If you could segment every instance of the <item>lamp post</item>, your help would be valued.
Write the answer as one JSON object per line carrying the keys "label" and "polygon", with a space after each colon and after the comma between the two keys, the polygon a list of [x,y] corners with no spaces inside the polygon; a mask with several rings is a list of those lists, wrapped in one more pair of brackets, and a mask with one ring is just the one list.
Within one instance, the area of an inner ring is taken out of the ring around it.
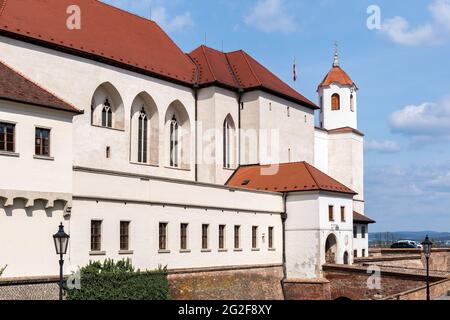
{"label": "lamp post", "polygon": [[59,300],[63,300],[63,263],[64,265],[63,255],[66,254],[68,246],[70,236],[64,232],[64,227],[62,223],[61,223],[59,227],[59,229],[57,233],[53,235],[56,253],[61,256],[60,257],[59,263],[60,267],[60,271],[59,292]]}
{"label": "lamp post", "polygon": [[429,273],[429,259],[431,255],[431,248],[433,244],[429,239],[428,234],[423,242],[421,243],[423,247],[423,252],[425,256],[426,260],[426,266],[427,272],[426,276],[427,290],[427,299],[429,302],[430,298],[430,292]]}

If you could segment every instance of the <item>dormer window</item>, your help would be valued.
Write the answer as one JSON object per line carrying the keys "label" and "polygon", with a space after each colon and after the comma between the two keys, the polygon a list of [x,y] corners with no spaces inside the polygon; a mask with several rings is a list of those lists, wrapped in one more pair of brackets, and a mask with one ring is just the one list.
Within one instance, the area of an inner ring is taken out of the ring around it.
{"label": "dormer window", "polygon": [[111,105],[108,99],[106,99],[103,105],[102,114],[102,125],[103,127],[112,128],[112,110]]}
{"label": "dormer window", "polygon": [[339,94],[335,93],[337,94],[333,94],[331,100],[332,110],[335,111],[340,110],[340,98]]}

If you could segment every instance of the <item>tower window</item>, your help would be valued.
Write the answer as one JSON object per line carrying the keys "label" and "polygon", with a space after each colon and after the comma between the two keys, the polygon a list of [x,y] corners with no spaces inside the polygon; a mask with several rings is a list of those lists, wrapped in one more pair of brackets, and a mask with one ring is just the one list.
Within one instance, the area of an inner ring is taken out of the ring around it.
{"label": "tower window", "polygon": [[332,98],[332,110],[340,110],[340,98],[339,94],[333,94],[331,100]]}
{"label": "tower window", "polygon": [[355,111],[354,108],[354,98],[353,93],[350,97],[350,109],[353,113]]}

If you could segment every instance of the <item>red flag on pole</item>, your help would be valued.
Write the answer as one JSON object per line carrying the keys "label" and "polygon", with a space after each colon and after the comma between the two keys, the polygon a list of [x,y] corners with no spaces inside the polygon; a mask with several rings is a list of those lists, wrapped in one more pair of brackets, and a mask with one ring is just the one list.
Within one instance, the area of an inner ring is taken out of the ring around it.
{"label": "red flag on pole", "polygon": [[297,77],[296,62],[294,58],[293,73],[293,81],[295,82],[297,81]]}

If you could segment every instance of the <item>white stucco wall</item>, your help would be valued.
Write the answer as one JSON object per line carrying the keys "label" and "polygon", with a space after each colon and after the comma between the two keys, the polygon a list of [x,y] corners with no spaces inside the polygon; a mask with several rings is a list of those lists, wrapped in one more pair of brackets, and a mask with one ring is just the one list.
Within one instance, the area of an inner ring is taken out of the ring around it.
{"label": "white stucco wall", "polygon": [[[354,223],[357,228],[357,236],[355,239],[353,236],[353,250],[357,250],[357,257],[363,257],[362,255],[362,251],[364,248],[365,252],[365,256],[366,258],[369,254],[368,247],[369,234],[368,236],[369,229],[369,225],[365,224],[358,224]],[[362,227],[365,227],[366,231],[365,234],[365,238],[362,238]]]}
{"label": "white stucco wall", "polygon": [[[15,123],[15,156],[0,155],[0,189],[4,189],[45,192],[72,193],[72,176],[71,172],[72,164],[72,121],[73,113],[64,112],[12,102],[0,100],[0,122]],[[35,159],[35,127],[50,129],[50,160]]]}
{"label": "white stucco wall", "polygon": [[[352,92],[350,86],[344,86],[334,83],[326,87],[320,87],[318,91],[319,101],[321,96],[323,102],[322,111],[320,114],[319,121],[325,129],[329,130],[346,127],[349,127],[357,129],[357,91]],[[332,110],[331,105],[332,95],[336,93],[340,95],[340,110]],[[350,98],[353,94],[354,104],[354,111],[351,110],[350,105]]]}
{"label": "white stucco wall", "polygon": [[[332,193],[306,192],[308,193],[290,193],[286,200],[286,208],[288,217],[286,221],[286,255],[287,259],[286,264],[288,278],[313,278],[321,276],[321,267],[325,262],[325,245],[327,237],[331,234],[336,235],[337,243],[336,263],[342,264],[344,252],[348,251],[349,257],[349,263],[352,263],[351,257],[352,243],[351,239],[353,222],[352,217],[352,201],[351,196]],[[330,222],[328,218],[328,206],[332,204],[335,208],[335,222]],[[340,221],[340,206],[346,207],[346,222]]]}

